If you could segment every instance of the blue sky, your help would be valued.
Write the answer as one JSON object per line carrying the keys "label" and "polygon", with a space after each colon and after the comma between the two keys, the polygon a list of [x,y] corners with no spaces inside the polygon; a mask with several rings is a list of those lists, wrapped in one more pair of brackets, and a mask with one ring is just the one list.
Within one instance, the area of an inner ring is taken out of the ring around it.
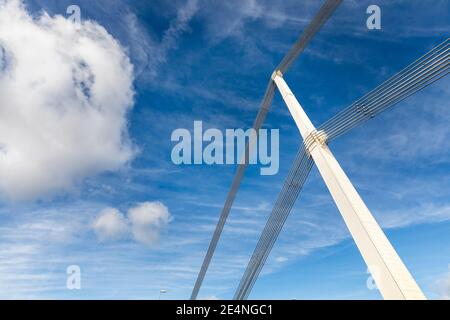
{"label": "blue sky", "polygon": [[[93,59],[92,71],[98,84],[82,99],[47,91],[37,91],[45,103],[30,101],[19,90],[31,82],[0,81],[0,116],[14,111],[13,101],[35,115],[21,123],[20,137],[0,138],[0,150],[14,150],[13,142],[36,149],[14,167],[0,162],[0,200],[0,298],[120,298],[157,299],[160,289],[166,289],[165,299],[188,299],[236,168],[231,165],[208,165],[175,166],[171,160],[171,132],[179,127],[192,130],[194,120],[202,120],[206,128],[250,128],[271,72],[320,6],[320,1],[102,1],[28,0],[20,12],[32,19],[16,25],[14,19],[0,25],[0,44],[7,54],[1,72],[5,74],[22,58],[39,65],[39,51],[30,57],[18,50],[38,51],[15,43],[14,26],[38,25],[43,40],[65,41],[64,22],[36,22],[45,11],[53,21],[72,4],[80,6],[83,25],[88,40],[63,47],[41,47],[65,63],[98,43],[106,59]],[[449,78],[444,79],[332,143],[330,147],[428,298],[450,298],[450,147]],[[287,82],[317,126],[448,37],[450,29],[450,3],[446,1],[356,1],[345,1],[285,76]],[[369,273],[315,167],[312,172],[250,297],[256,299],[380,299],[379,293],[366,287]],[[274,176],[259,176],[259,166],[249,167],[215,255],[198,297],[231,299],[300,143],[298,130],[278,94],[263,127],[280,129],[280,172]],[[44,104],[74,101],[64,107],[66,117],[72,107],[81,111],[60,125],[45,122],[53,117]],[[367,30],[365,9],[373,3],[381,6],[382,30]],[[75,264],[81,267],[81,290],[66,289],[66,267]],[[101,129],[95,129],[78,101],[94,106],[98,98]],[[95,227],[106,208],[115,222],[112,234]],[[53,140],[69,148],[52,148],[32,136],[46,130]],[[43,82],[52,82],[61,72],[56,67],[42,75]],[[148,212],[158,215],[158,224],[141,223]],[[34,169],[42,173],[31,180],[21,173]]]}

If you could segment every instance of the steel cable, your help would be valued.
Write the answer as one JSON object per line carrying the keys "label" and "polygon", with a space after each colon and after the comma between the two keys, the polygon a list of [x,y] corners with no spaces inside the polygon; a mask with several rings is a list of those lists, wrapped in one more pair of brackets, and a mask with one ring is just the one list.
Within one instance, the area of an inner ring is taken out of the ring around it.
{"label": "steel cable", "polygon": [[319,134],[326,134],[326,138],[330,141],[387,109],[426,87],[448,74],[450,52],[448,38],[446,41],[390,79],[352,104],[348,107],[333,117],[318,128]]}
{"label": "steel cable", "polygon": [[269,253],[275,242],[302,188],[313,165],[313,161],[307,154],[303,146],[301,147],[292,165],[289,173],[280,192],[271,214],[267,221],[253,254],[249,262],[243,277],[235,294],[234,299],[245,299],[248,295],[267,258]]}

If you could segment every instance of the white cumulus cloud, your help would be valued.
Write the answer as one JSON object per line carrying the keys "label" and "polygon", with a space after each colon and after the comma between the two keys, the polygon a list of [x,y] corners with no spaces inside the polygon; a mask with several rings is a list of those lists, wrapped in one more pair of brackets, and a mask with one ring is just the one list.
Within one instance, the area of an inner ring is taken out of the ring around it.
{"label": "white cumulus cloud", "polygon": [[94,230],[101,241],[112,240],[117,240],[126,236],[130,236],[136,241],[150,246],[158,243],[161,230],[167,226],[171,220],[171,216],[168,208],[162,203],[157,201],[155,202],[146,202],[140,203],[128,210],[126,218],[119,210],[112,208],[107,208],[101,211],[92,224]]}
{"label": "white cumulus cloud", "polygon": [[128,210],[128,217],[131,223],[133,236],[136,241],[149,245],[154,244],[158,242],[160,230],[170,222],[170,216],[168,208],[160,202],[144,202],[135,207]]}
{"label": "white cumulus cloud", "polygon": [[115,240],[123,237],[127,234],[128,230],[128,224],[126,219],[120,211],[114,208],[106,208],[100,212],[94,221],[92,225],[98,237],[102,241],[111,240]]}
{"label": "white cumulus cloud", "polygon": [[118,170],[129,162],[135,154],[135,149],[129,139],[127,131],[127,113],[133,105],[133,68],[123,48],[102,26],[92,21],[85,21],[80,24],[73,23],[62,16],[50,16],[46,13],[32,18],[20,0],[0,0],[0,194],[4,197],[15,199],[43,197],[55,192],[67,191],[86,177],[106,171]]}

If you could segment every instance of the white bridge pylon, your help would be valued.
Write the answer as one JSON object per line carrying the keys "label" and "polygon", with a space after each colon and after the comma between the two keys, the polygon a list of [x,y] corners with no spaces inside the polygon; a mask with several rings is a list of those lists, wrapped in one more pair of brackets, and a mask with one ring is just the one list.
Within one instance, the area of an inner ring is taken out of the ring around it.
{"label": "white bridge pylon", "polygon": [[319,134],[283,78],[282,72],[278,71],[273,73],[272,78],[281,94],[302,136],[307,151],[314,161],[342,216],[380,292],[384,299],[402,300],[406,299],[421,300],[426,298],[408,270],[367,207],[328,147],[323,134]]}

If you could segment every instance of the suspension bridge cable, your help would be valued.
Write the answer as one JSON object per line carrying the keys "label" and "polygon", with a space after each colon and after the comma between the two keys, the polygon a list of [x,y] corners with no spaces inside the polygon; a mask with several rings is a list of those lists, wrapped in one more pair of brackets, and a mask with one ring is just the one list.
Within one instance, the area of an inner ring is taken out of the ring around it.
{"label": "suspension bridge cable", "polygon": [[276,69],[280,71],[284,74],[290,66],[304,50],[310,41],[326,22],[334,12],[340,4],[341,4],[342,0],[333,0],[329,1],[326,1],[320,9],[312,21],[305,29],[291,48],[282,60]]}
{"label": "suspension bridge cable", "polygon": [[[299,170],[304,170],[300,166],[304,153],[299,152],[296,158],[288,176],[285,181],[277,201],[277,205],[275,205],[271,215],[268,220],[265,227],[264,231],[261,235],[260,240],[253,254],[246,271],[241,282],[240,286],[241,288],[246,285],[249,274],[253,272],[255,266],[261,258],[261,254],[264,249],[263,248],[267,246],[269,239],[269,234],[274,232],[274,226],[278,221],[281,213],[279,209],[285,207],[284,204],[286,201],[286,195],[291,195],[288,192],[289,187],[293,178]],[[237,300],[239,297],[239,291],[243,289],[237,289],[235,297]]]}
{"label": "suspension bridge cable", "polygon": [[289,173],[284,183],[271,214],[267,222],[245,272],[238,287],[235,294],[234,299],[245,299],[251,289],[267,258],[269,253],[275,242],[294,204],[303,186],[312,167],[313,163],[312,159],[308,156],[304,147],[301,147],[292,165]]}
{"label": "suspension bridge cable", "polygon": [[260,264],[264,256],[264,253],[270,245],[270,241],[274,241],[274,236],[277,232],[277,229],[281,229],[282,225],[280,222],[289,210],[289,206],[295,202],[295,194],[288,188],[294,186],[295,180],[300,180],[297,178],[303,176],[309,172],[308,166],[301,163],[305,158],[307,154],[301,151],[297,154],[302,158],[297,158],[291,167],[292,168],[290,173],[286,179],[277,201],[267,222],[264,230],[256,247],[240,285],[241,289],[236,290],[236,298],[239,299],[240,291],[247,286],[248,280],[253,277],[256,270]]}
{"label": "suspension bridge cable", "polygon": [[[335,126],[337,122],[342,126],[342,119],[348,120],[352,120],[351,116],[355,114],[361,115],[362,114],[371,115],[372,108],[367,108],[372,106],[380,97],[380,96],[384,98],[389,97],[389,95],[385,95],[386,91],[383,86],[382,90],[378,90],[375,95],[369,94],[354,103],[348,108],[341,112],[330,121],[320,127],[326,129]],[[404,81],[398,81],[389,87],[390,91],[398,92],[398,87],[403,88],[402,84],[407,83],[411,83],[410,79],[416,76],[417,72],[413,74],[409,73],[406,80],[400,79]],[[392,90],[391,87],[396,87],[397,90]],[[420,80],[421,80],[425,77],[421,77]],[[429,71],[430,67],[426,70]],[[359,111],[361,112],[354,112]]]}
{"label": "suspension bridge cable", "polygon": [[343,134],[392,106],[397,104],[418,91],[423,89],[448,74],[450,55],[450,42],[448,38],[444,43],[433,49],[427,54],[381,85],[337,114],[318,128],[320,134],[326,134],[328,142]]}

